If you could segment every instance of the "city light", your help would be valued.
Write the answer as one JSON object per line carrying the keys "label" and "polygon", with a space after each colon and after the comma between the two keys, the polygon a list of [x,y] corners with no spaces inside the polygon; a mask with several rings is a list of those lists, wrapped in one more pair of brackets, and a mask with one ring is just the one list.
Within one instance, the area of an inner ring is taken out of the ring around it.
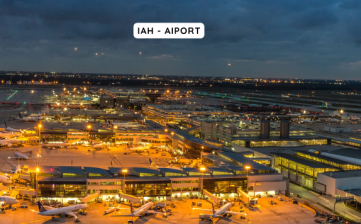
{"label": "city light", "polygon": [[38,127],[41,128],[42,126],[42,124],[39,124]]}
{"label": "city light", "polygon": [[128,169],[122,169],[121,173],[122,172],[123,173],[127,173],[128,171]]}
{"label": "city light", "polygon": [[91,125],[87,125],[87,128],[90,129],[93,127]]}
{"label": "city light", "polygon": [[115,124],[114,129],[118,129],[118,125],[117,127]]}
{"label": "city light", "polygon": [[38,173],[40,172],[40,168],[38,166],[36,169],[37,174]]}
{"label": "city light", "polygon": [[207,171],[206,170],[206,167],[202,167],[204,166],[200,167],[200,171],[203,172]]}

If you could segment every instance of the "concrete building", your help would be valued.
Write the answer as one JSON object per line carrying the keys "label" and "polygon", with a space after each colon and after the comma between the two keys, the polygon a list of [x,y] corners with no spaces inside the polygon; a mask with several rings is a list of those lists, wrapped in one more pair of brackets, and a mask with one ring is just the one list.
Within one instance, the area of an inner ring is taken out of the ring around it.
{"label": "concrete building", "polygon": [[[332,195],[334,197],[338,195],[338,190],[345,191],[347,191],[353,189],[360,189],[361,187],[361,170],[347,170],[349,171],[335,172],[329,172],[323,173],[318,175],[317,180],[320,186],[319,189],[320,190],[325,193],[328,194]],[[349,196],[352,196],[351,191]]]}

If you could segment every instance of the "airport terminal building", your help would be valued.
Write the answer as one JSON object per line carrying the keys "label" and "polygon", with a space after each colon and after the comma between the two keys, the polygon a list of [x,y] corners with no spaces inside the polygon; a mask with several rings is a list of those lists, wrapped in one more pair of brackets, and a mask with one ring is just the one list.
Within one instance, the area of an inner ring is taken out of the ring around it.
{"label": "airport terminal building", "polygon": [[[57,167],[42,166],[37,173],[30,170],[31,184],[37,193],[37,197],[46,200],[61,200],[59,199],[73,200],[82,198],[90,194],[100,191],[103,199],[111,197],[122,200],[123,199],[129,200],[129,197],[139,198],[143,200],[169,200],[173,197],[177,198],[200,194],[203,189],[218,197],[234,197],[238,196],[239,190],[252,193],[249,187],[254,187],[256,194],[271,194],[286,193],[288,186],[288,181],[275,171],[270,169],[267,173],[259,172],[255,169],[250,170],[248,175],[244,168],[240,166],[218,167],[207,167],[207,170],[203,172],[196,168],[157,168],[129,167],[125,168],[113,167],[106,169],[91,167],[61,166]],[[126,175],[122,172],[123,168],[127,170]]]}

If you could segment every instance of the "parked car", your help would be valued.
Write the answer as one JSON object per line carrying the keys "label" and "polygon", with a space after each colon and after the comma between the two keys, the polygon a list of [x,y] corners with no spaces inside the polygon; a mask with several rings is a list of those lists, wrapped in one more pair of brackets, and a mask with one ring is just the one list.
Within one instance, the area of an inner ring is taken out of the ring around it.
{"label": "parked car", "polygon": [[21,208],[28,208],[28,203],[26,202],[22,202],[20,206],[18,207]]}

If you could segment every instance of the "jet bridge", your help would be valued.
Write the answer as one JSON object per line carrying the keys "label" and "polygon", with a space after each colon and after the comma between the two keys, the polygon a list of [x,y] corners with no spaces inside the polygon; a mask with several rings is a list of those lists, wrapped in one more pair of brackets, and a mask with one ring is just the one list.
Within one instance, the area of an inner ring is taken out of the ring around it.
{"label": "jet bridge", "polygon": [[215,196],[211,193],[208,191],[203,189],[203,194],[209,197],[214,203],[219,204],[220,204],[221,200],[221,199]]}
{"label": "jet bridge", "polygon": [[119,191],[119,198],[123,198],[130,201],[130,202],[141,203],[141,200],[137,197],[123,193],[120,189]]}

